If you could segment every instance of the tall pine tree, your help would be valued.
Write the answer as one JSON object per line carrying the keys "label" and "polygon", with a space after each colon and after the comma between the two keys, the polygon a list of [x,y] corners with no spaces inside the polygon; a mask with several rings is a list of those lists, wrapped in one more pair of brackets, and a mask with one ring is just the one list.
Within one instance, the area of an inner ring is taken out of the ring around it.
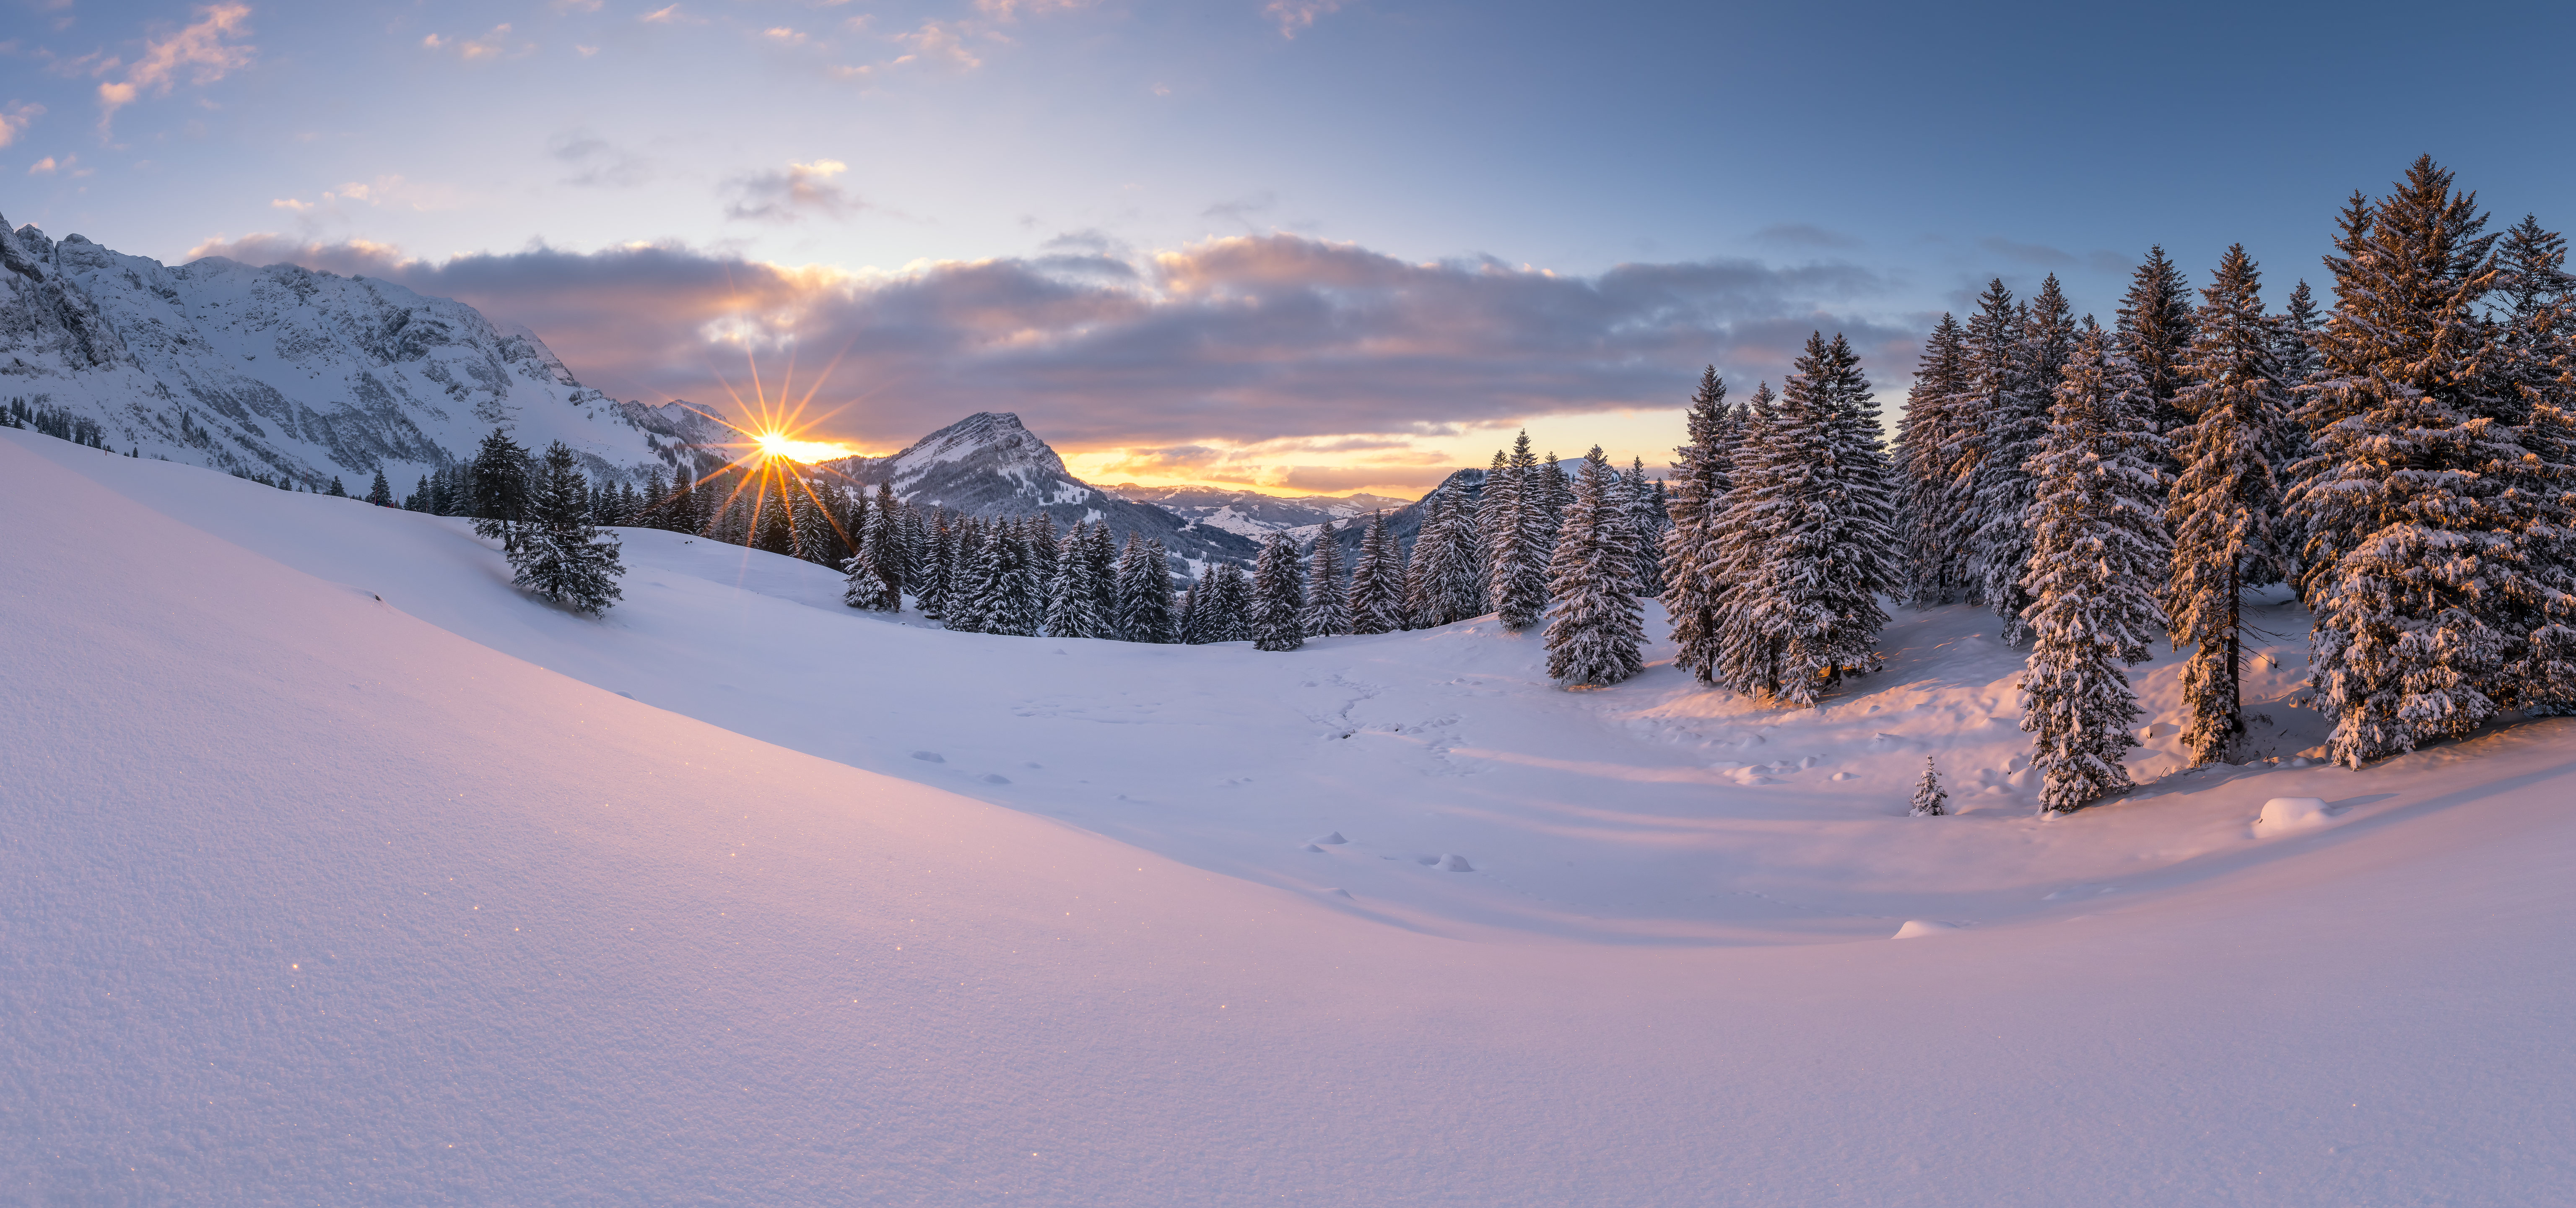
{"label": "tall pine tree", "polygon": [[1160,542],[1130,533],[1116,569],[1117,621],[1119,636],[1129,642],[1168,644],[1178,640],[1173,605],[1173,589],[1165,551]]}
{"label": "tall pine tree", "polygon": [[1718,605],[1727,580],[1721,568],[1718,536],[1734,471],[1741,426],[1739,416],[1725,404],[1726,386],[1712,365],[1705,370],[1685,415],[1688,444],[1677,447],[1672,479],[1671,525],[1662,538],[1663,604],[1671,623],[1677,666],[1690,671],[1701,684],[1713,684],[1718,647]]}
{"label": "tall pine tree", "polygon": [[1284,534],[1274,532],[1268,537],[1258,561],[1252,585],[1251,622],[1256,650],[1289,652],[1301,648],[1304,643],[1303,617],[1304,595],[1303,573],[1297,551]]}
{"label": "tall pine tree", "polygon": [[598,535],[590,514],[588,486],[574,451],[559,440],[549,446],[535,473],[536,481],[526,516],[508,553],[516,585],[596,617],[623,596],[616,581],[624,573],[616,540]]}
{"label": "tall pine tree", "polygon": [[1908,599],[1918,607],[1942,605],[1975,598],[1966,519],[1971,514],[1962,477],[1962,460],[1980,441],[1969,393],[1970,377],[1963,330],[1950,314],[1944,312],[1927,339],[1899,426],[1897,462],[1903,484],[1902,523]]}
{"label": "tall pine tree", "polygon": [[1321,525],[1312,547],[1302,629],[1307,636],[1333,636],[1350,632],[1350,618],[1346,576],[1343,572],[1339,543],[1335,540],[1333,523],[1328,520]]}
{"label": "tall pine tree", "polygon": [[1549,620],[1545,631],[1550,677],[1569,685],[1605,686],[1623,681],[1641,672],[1642,619],[1635,595],[1635,535],[1622,503],[1621,479],[1596,445],[1582,462],[1573,488],[1575,500],[1564,517],[1551,563]]}
{"label": "tall pine tree", "polygon": [[2155,591],[2170,556],[2161,521],[2164,440],[2149,430],[2151,410],[2142,381],[2103,331],[2087,328],[2063,372],[2041,449],[2031,461],[2038,494],[2026,517],[2033,545],[2022,586],[2031,599],[2025,619],[2034,638],[2020,686],[2024,699],[2022,728],[2036,735],[2033,765],[2041,774],[2043,812],[2064,812],[2132,785],[2122,759],[2138,742],[2130,728],[2139,714],[2123,667],[2142,661],[2161,622]]}

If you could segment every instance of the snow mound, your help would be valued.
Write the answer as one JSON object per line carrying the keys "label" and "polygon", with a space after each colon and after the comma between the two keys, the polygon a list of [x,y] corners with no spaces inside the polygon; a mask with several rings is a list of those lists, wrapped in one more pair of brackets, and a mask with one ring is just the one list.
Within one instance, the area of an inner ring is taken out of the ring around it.
{"label": "snow mound", "polygon": [[1471,872],[1476,871],[1471,863],[1463,857],[1455,854],[1443,854],[1439,859],[1436,866],[1439,870],[1455,872]]}
{"label": "snow mound", "polygon": [[1909,920],[1903,924],[1891,938],[1896,939],[1920,938],[1954,932],[1960,929],[1956,926],[1939,922],[1926,920]]}
{"label": "snow mound", "polygon": [[2315,797],[2276,797],[2265,801],[2255,825],[2256,833],[2264,835],[2279,834],[2322,827],[2333,819],[2325,800]]}

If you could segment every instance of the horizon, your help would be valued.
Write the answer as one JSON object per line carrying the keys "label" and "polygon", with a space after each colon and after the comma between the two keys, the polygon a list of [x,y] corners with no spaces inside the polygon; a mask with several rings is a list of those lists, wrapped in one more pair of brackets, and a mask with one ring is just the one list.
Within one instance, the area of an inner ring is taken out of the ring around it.
{"label": "horizon", "polygon": [[961,0],[876,6],[519,4],[292,6],[29,0],[38,19],[0,47],[19,70],[0,100],[0,171],[12,220],[176,264],[205,253],[385,278],[536,329],[583,381],[622,399],[718,401],[758,377],[831,369],[808,437],[890,452],[936,417],[997,408],[1029,415],[1082,478],[1297,494],[1416,493],[1528,428],[1541,448],[1666,464],[1699,366],[1716,364],[1739,396],[1780,376],[1808,330],[1848,333],[1892,418],[1929,321],[1998,275],[2020,295],[2054,272],[2082,312],[2108,317],[2138,256],[2161,245],[2199,287],[2226,245],[2242,241],[2265,266],[2273,303],[2299,278],[2321,287],[2335,209],[2352,190],[2377,194],[2428,150],[2504,224],[2528,212],[2563,230],[2573,169],[2523,152],[2518,114],[2554,111],[2545,73],[2484,72],[2431,94],[2345,96],[2335,122],[2303,118],[2314,80],[2398,70],[2421,55],[2470,54],[2507,23],[2530,45],[2576,28],[2569,13],[2477,5],[2396,41],[2367,34],[2403,9],[2345,9],[2331,30],[2292,10],[2074,13],[2003,4],[1932,13],[1632,5],[1578,14],[1551,6],[1277,0],[1222,6],[1053,0]]}

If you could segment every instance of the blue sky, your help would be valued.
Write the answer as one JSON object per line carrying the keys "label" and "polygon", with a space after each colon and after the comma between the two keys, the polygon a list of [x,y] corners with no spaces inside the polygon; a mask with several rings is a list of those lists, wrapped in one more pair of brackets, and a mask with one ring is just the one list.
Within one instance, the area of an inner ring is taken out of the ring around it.
{"label": "blue sky", "polygon": [[1592,441],[1658,461],[1697,366],[1714,360],[1741,388],[1776,376],[1808,329],[1851,330],[1892,407],[1927,322],[1996,274],[2023,290],[2054,270],[2080,307],[2108,314],[2137,254],[2160,243],[2199,279],[2229,241],[2245,241],[2279,294],[2318,269],[2336,206],[2430,151],[2501,216],[2569,222],[2568,93],[2553,62],[2576,22],[2563,7],[1469,4],[1362,0],[957,0],[940,3],[559,0],[518,3],[167,4],[0,0],[17,8],[0,43],[0,213],[174,263],[207,251],[385,276],[536,326],[584,379],[624,397],[715,399],[786,368],[840,361],[816,399],[825,434],[884,449],[977,406],[1019,411],[1096,479],[1237,481],[1281,489],[1418,488],[1523,423],[1568,456]]}

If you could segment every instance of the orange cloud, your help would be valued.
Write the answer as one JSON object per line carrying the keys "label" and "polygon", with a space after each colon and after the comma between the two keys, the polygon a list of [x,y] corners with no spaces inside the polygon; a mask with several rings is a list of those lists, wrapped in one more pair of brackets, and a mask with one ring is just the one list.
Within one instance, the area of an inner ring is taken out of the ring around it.
{"label": "orange cloud", "polygon": [[117,112],[147,91],[156,96],[167,96],[183,71],[195,84],[209,84],[254,62],[256,47],[225,40],[245,34],[251,9],[242,3],[223,3],[199,9],[200,20],[159,41],[147,40],[144,54],[128,66],[114,57],[101,62],[93,72],[103,76],[122,69],[122,79],[102,82],[97,89],[102,109],[99,126],[104,136]]}

